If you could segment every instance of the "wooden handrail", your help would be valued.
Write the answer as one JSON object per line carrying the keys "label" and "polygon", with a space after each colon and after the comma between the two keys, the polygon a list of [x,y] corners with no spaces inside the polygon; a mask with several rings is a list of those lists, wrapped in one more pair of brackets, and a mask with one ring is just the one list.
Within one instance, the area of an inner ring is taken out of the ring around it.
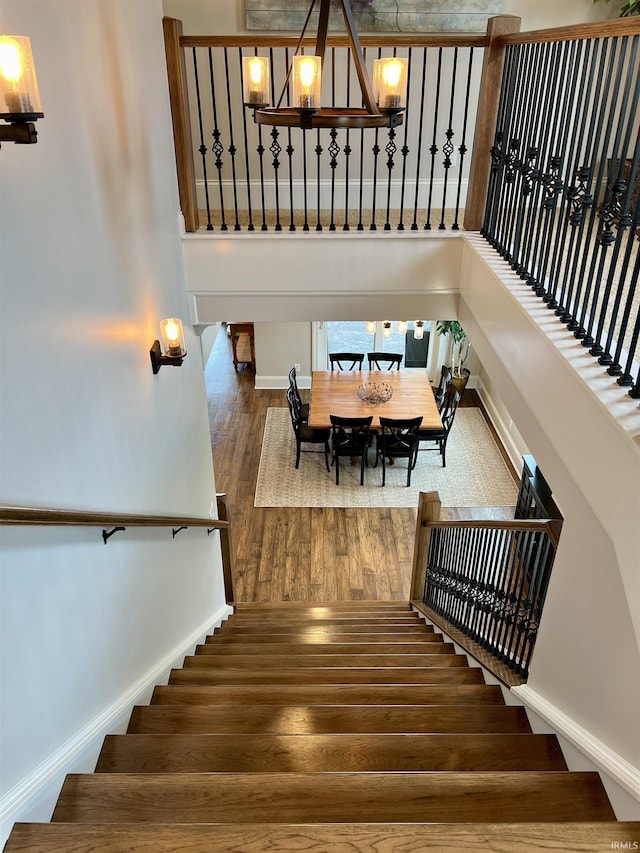
{"label": "wooden handrail", "polygon": [[0,525],[63,526],[128,526],[151,527],[206,527],[212,529],[226,529],[230,526],[228,521],[199,517],[162,515],[150,515],[58,509],[0,505]]}
{"label": "wooden handrail", "polygon": [[[426,34],[416,33],[417,34],[378,35],[359,36],[362,47],[476,47],[480,48],[489,45],[489,37],[485,35]],[[182,48],[201,47],[247,47],[281,47],[295,49],[299,41],[299,37],[272,35],[182,36],[178,39]],[[336,35],[327,37],[327,47],[349,47],[348,36]],[[303,47],[315,47],[315,38],[305,37],[302,41]]]}
{"label": "wooden handrail", "polygon": [[640,17],[629,17],[555,28],[504,34],[499,36],[495,39],[500,46],[568,41],[583,39],[593,39],[619,36],[640,35]]}

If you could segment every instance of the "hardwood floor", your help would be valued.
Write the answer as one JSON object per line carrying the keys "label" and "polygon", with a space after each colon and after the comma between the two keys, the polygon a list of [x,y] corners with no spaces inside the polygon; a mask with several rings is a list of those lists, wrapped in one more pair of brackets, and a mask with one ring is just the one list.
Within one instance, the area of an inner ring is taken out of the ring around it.
{"label": "hardwood floor", "polygon": [[[292,601],[408,600],[417,510],[406,508],[256,508],[253,504],[266,411],[270,407],[286,406],[284,390],[254,390],[254,376],[250,369],[239,367],[237,373],[233,368],[231,344],[222,326],[205,370],[213,458],[217,492],[227,493],[234,555],[235,600],[251,602]],[[513,517],[512,508],[443,510],[447,517]],[[462,405],[480,405],[476,392],[466,391]]]}

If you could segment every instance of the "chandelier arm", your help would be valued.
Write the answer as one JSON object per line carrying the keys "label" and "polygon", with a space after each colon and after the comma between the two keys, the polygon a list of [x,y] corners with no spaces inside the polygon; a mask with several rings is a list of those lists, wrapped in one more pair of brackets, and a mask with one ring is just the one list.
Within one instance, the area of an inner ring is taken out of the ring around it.
{"label": "chandelier arm", "polygon": [[[380,115],[380,111],[376,103],[372,86],[367,73],[364,58],[350,4],[350,0],[341,0],[341,4],[352,53],[365,105],[368,113],[372,115]],[[327,6],[330,0],[326,0]]]}
{"label": "chandelier arm", "polygon": [[324,62],[328,33],[330,6],[330,0],[321,0],[319,19],[316,41],[316,54],[320,57],[322,69],[324,66]]}
{"label": "chandelier arm", "polygon": [[[312,14],[316,4],[316,0],[312,0],[306,19],[304,23],[300,37],[293,55],[297,56],[306,33],[307,28]],[[291,63],[288,68],[286,78],[276,106],[276,110],[280,108],[285,93],[287,89],[291,74],[293,65]]]}

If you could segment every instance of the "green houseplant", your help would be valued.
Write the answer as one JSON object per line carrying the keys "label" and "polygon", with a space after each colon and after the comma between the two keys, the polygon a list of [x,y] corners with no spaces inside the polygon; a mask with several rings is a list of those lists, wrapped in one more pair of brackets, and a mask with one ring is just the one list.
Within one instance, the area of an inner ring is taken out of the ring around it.
{"label": "green houseplant", "polygon": [[456,320],[437,321],[437,332],[444,336],[449,336],[451,339],[451,357],[452,381],[459,380],[455,384],[459,386],[462,391],[469,376],[469,371],[463,366],[466,360],[470,349],[470,343],[466,333],[460,323]]}
{"label": "green houseplant", "polygon": [[[620,17],[625,17],[633,15],[640,15],[640,0],[629,0],[620,8]],[[598,0],[593,0],[594,3],[598,2]],[[610,2],[610,0],[606,0],[606,2]]]}

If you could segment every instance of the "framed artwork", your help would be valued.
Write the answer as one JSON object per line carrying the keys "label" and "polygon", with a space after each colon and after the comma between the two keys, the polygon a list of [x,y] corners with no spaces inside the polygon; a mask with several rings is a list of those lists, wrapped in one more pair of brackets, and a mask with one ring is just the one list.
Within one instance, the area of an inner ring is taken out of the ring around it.
{"label": "framed artwork", "polygon": [[[503,13],[504,0],[464,0],[456,5],[449,0],[351,0],[357,30],[360,34],[381,32],[390,33],[447,33],[485,33],[487,18]],[[260,30],[264,31],[301,32],[311,0],[246,0],[246,29],[252,31]],[[330,30],[343,31],[344,25],[341,12],[337,10],[330,18]],[[309,23],[309,33],[313,34],[317,26],[317,11]]]}

